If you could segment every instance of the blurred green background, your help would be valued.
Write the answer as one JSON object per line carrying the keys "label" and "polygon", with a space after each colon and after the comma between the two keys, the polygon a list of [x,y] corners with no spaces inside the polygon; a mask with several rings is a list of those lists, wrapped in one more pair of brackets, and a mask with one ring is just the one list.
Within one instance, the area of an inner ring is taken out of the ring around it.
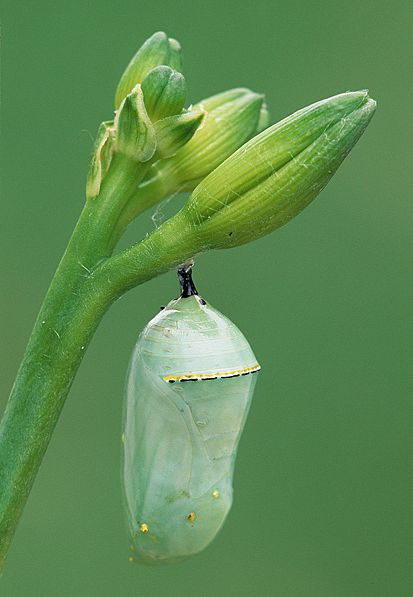
{"label": "blurred green background", "polygon": [[[195,597],[247,596],[266,597],[405,597],[413,595],[412,354],[412,121],[411,117],[412,3],[380,0],[333,2],[258,0],[244,5],[238,1],[112,2],[5,2],[2,9],[2,209],[0,242],[2,255],[0,408],[4,405],[41,301],[83,204],[84,184],[92,140],[100,121],[111,117],[113,93],[119,76],[137,47],[155,30],[165,30],[182,43],[191,102],[231,86],[247,86],[266,93],[274,121],[314,101],[344,91],[368,87],[379,108],[366,133],[319,199],[293,222],[268,238],[234,250],[209,253],[196,262],[196,283],[204,296],[243,329],[263,367],[239,452],[235,481],[235,504],[222,532],[205,552],[181,564],[160,569],[128,564],[128,540],[123,519],[119,478],[120,431],[123,385],[129,356],[139,331],[164,303],[178,294],[173,272],[131,292],[111,308],[88,350],[21,520],[0,587],[4,597]],[[128,242],[139,238],[154,225],[148,212],[128,234]]]}

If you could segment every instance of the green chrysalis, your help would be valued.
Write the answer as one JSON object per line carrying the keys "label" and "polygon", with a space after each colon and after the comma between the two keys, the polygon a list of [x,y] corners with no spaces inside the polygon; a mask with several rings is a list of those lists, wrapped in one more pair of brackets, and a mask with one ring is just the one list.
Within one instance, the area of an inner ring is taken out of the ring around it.
{"label": "green chrysalis", "polygon": [[127,379],[123,437],[124,447],[123,479],[126,510],[133,543],[131,560],[151,564],[171,562],[201,551],[212,541],[222,526],[232,504],[232,480],[238,444],[250,405],[256,378],[253,374],[260,369],[249,343],[237,327],[227,318],[205,302],[197,293],[192,281],[190,268],[180,272],[182,296],[172,301],[150,321],[139,337],[132,356]]}

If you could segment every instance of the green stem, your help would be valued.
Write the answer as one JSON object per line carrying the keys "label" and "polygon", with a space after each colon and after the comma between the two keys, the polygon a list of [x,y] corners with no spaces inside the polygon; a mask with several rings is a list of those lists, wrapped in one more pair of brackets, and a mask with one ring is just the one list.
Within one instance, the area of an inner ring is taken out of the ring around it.
{"label": "green stem", "polygon": [[128,290],[181,264],[207,248],[203,243],[202,238],[198,237],[196,229],[189,224],[184,213],[180,211],[175,216],[163,223],[161,227],[155,230],[142,241],[122,252],[101,263],[92,273],[89,280],[89,284],[98,286],[105,284],[106,288],[112,297],[118,297]]}
{"label": "green stem", "polygon": [[[114,226],[127,201],[147,172],[148,166],[130,161],[116,155],[98,198],[86,203],[65,253],[54,277],[35,325],[13,387],[0,427],[0,570],[3,564],[19,518],[69,390],[88,344],[102,316],[121,289],[114,289],[101,275],[98,280],[92,274],[111,254],[110,242]],[[148,279],[158,274],[157,269],[147,269],[141,279]]]}
{"label": "green stem", "polygon": [[191,191],[196,187],[200,180],[182,182],[178,173],[167,162],[161,161],[152,165],[148,171],[147,175],[140,185],[135,190],[126,204],[116,224],[111,241],[110,246],[113,250],[126,228],[135,218],[148,209],[159,203],[166,198],[176,193],[181,192]]}
{"label": "green stem", "polygon": [[88,343],[107,306],[99,297],[99,288],[95,295],[88,295],[77,289],[74,293],[68,276],[66,282],[58,271],[36,323],[15,381],[0,427],[0,568],[4,561],[20,515],[69,390]]}

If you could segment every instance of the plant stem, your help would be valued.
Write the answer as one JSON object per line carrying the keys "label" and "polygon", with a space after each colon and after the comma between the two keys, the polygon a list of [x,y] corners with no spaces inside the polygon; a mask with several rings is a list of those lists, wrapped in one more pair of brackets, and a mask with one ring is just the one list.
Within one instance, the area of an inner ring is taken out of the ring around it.
{"label": "plant stem", "polygon": [[[113,300],[123,291],[121,287],[111,286],[106,278],[93,276],[94,270],[107,260],[111,252],[110,242],[114,226],[127,201],[145,175],[149,165],[138,164],[116,155],[98,198],[87,202],[54,277],[36,322],[14,384],[0,427],[0,571],[3,565],[19,518],[68,393],[87,346],[103,315]],[[142,280],[151,278],[159,273],[159,268],[151,270],[149,265],[142,272]],[[144,262],[145,250],[141,255]]]}
{"label": "plant stem", "polygon": [[188,192],[193,190],[200,181],[200,179],[182,182],[176,172],[168,164],[161,161],[152,165],[148,171],[147,175],[140,185],[136,187],[135,192],[132,194],[124,208],[116,224],[111,241],[110,246],[113,250],[128,225],[138,216],[146,210],[159,203],[166,198],[180,192]]}
{"label": "plant stem", "polygon": [[92,273],[89,282],[100,286],[104,282],[113,297],[118,297],[128,290],[179,265],[208,248],[198,236],[195,228],[189,224],[184,214],[181,210],[175,216],[164,222],[160,228],[156,229],[142,241],[101,263]]}
{"label": "plant stem", "polygon": [[[99,299],[99,293],[91,296],[70,287],[70,275],[65,283],[62,276],[57,275],[48,294],[36,323],[15,381],[0,427],[0,567],[3,565],[14,531],[67,395],[90,338],[108,305]],[[66,289],[66,301],[61,300]]]}

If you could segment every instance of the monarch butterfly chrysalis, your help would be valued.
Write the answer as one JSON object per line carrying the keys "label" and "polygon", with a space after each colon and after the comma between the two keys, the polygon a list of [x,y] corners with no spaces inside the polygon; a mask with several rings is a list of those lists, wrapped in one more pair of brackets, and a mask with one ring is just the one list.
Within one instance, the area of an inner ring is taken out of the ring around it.
{"label": "monarch butterfly chrysalis", "polygon": [[227,318],[205,302],[198,294],[192,281],[190,268],[178,270],[182,292],[178,299],[173,300],[150,321],[139,337],[132,356],[127,379],[123,437],[124,447],[123,479],[126,510],[133,543],[131,560],[143,563],[164,563],[180,559],[201,551],[212,541],[223,524],[232,504],[232,480],[237,447],[250,405],[256,378],[253,374],[260,369],[249,344],[238,328]]}

